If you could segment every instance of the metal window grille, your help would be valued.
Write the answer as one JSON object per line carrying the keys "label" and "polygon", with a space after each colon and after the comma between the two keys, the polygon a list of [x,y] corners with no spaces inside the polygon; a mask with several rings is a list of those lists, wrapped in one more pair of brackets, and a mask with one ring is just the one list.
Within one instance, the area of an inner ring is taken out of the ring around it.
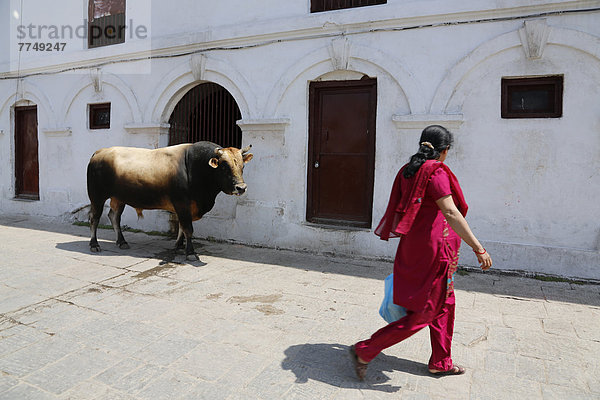
{"label": "metal window grille", "polygon": [[125,0],[90,0],[88,12],[88,47],[92,48],[121,43],[125,42],[126,27],[125,8]]}
{"label": "metal window grille", "polygon": [[242,132],[235,122],[241,118],[241,113],[233,97],[226,89],[215,83],[204,83],[194,87],[180,100],[173,111],[169,120],[170,127],[169,134],[169,145],[184,143],[193,143],[199,141],[210,141],[218,144],[223,147],[241,147]]}
{"label": "metal window grille", "polygon": [[350,8],[367,6],[383,4],[387,4],[387,0],[311,0],[311,12],[318,12],[327,11]]}
{"label": "metal window grille", "polygon": [[110,129],[110,123],[111,103],[103,103],[101,104],[89,104],[89,129]]}

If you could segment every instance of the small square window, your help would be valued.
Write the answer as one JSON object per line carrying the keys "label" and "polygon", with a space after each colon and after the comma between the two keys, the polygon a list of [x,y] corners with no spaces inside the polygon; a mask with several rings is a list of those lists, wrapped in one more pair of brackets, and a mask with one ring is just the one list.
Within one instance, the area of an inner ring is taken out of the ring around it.
{"label": "small square window", "polygon": [[110,119],[111,103],[104,103],[102,104],[89,104],[89,123],[90,129],[110,129]]}
{"label": "small square window", "polygon": [[563,75],[559,76],[538,77],[522,78],[503,78],[501,84],[502,88],[501,99],[501,118],[557,118],[562,117]]}
{"label": "small square window", "polygon": [[311,13],[327,11],[350,8],[360,7],[373,5],[386,4],[388,0],[311,0]]}

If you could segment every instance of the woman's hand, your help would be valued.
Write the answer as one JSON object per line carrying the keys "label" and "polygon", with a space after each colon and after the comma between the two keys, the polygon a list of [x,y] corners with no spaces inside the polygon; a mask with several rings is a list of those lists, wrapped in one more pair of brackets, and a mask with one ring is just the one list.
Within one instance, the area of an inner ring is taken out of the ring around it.
{"label": "woman's hand", "polygon": [[484,253],[482,254],[474,250],[475,253],[478,261],[482,270],[486,271],[490,269],[492,265],[492,259],[488,252],[484,249]]}

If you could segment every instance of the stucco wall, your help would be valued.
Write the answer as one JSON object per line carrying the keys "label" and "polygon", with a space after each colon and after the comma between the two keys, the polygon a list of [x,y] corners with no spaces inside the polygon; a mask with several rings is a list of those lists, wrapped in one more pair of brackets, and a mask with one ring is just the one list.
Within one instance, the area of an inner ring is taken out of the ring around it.
{"label": "stucco wall", "polygon": [[[150,9],[153,53],[171,56],[112,64],[105,61],[146,56],[144,46],[133,41],[96,50],[74,49],[66,54],[24,58],[18,73],[5,62],[0,75],[0,206],[2,212],[53,216],[63,219],[84,218],[86,204],[85,169],[91,153],[102,147],[121,145],[153,148],[167,145],[169,114],[186,91],[199,82],[210,81],[222,85],[233,95],[242,113],[243,143],[253,145],[254,158],[243,172],[250,189],[241,199],[220,194],[215,209],[195,225],[196,235],[269,246],[377,257],[392,257],[397,243],[379,241],[369,229],[338,229],[305,223],[308,134],[308,82],[320,79],[338,80],[376,77],[378,84],[373,222],[375,226],[385,208],[394,174],[416,149],[419,132],[432,122],[448,126],[455,134],[455,145],[446,161],[459,178],[470,206],[468,222],[494,258],[496,268],[600,279],[600,112],[600,30],[597,12],[511,19],[515,16],[597,6],[600,2],[464,1],[459,11],[440,1],[389,1],[389,5],[309,15],[307,1],[294,1],[290,8],[273,1],[269,15],[257,12],[258,5],[248,1],[234,11],[219,6],[204,12],[204,2],[177,2],[186,13],[173,14],[174,8],[155,1]],[[530,76],[564,74],[563,118],[553,119],[506,120],[500,118],[500,78],[507,76]],[[40,168],[40,202],[14,201],[14,128],[13,105],[38,104]],[[525,21],[542,21],[538,28],[547,33],[541,59],[530,58],[523,45]],[[87,104],[106,101],[112,103],[111,130],[88,130]],[[140,229],[167,230],[167,214],[148,210],[142,221],[128,208],[123,223]],[[465,245],[460,263],[473,266],[476,260]],[[128,0],[128,14],[136,16],[136,3]],[[71,10],[71,20],[80,20],[83,10]],[[52,11],[47,16],[34,14],[38,20],[52,21]],[[495,22],[465,23],[484,18],[497,18]],[[220,46],[237,49],[199,51]],[[69,66],[76,71],[54,73]],[[362,32],[376,27],[378,32]]]}

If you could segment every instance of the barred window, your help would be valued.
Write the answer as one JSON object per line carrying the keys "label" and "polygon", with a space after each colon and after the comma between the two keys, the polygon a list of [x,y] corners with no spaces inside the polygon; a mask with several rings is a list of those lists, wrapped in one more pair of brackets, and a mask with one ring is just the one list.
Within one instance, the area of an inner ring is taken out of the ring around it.
{"label": "barred window", "polygon": [[104,103],[100,104],[89,104],[89,129],[109,129],[110,125],[111,103]]}
{"label": "barred window", "polygon": [[92,48],[121,43],[125,43],[126,25],[125,13],[126,7],[126,0],[90,0],[88,10],[88,47]]}
{"label": "barred window", "polygon": [[198,85],[189,90],[178,103],[170,116],[169,145],[174,145],[182,143],[193,143],[199,141],[211,141],[223,147],[241,147],[242,135],[241,129],[235,122],[241,118],[241,113],[233,96],[224,88],[216,83],[207,82]]}
{"label": "barred window", "polygon": [[387,4],[387,0],[311,0],[311,13],[318,12],[327,11],[350,8],[367,6],[383,4]]}

